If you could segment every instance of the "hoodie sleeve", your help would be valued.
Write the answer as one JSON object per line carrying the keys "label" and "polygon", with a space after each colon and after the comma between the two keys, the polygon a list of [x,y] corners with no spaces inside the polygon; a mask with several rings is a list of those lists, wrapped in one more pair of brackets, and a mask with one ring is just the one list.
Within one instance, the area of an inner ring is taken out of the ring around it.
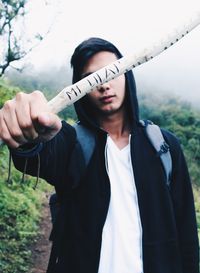
{"label": "hoodie sleeve", "polygon": [[178,233],[181,256],[182,263],[183,273],[199,273],[199,247],[197,227],[196,216],[195,211],[193,194],[191,182],[189,174],[188,169],[184,155],[177,138],[172,137],[170,141],[173,141],[171,148],[173,164],[171,188],[171,194],[174,206],[177,227]]}
{"label": "hoodie sleeve", "polygon": [[48,182],[53,185],[64,182],[66,179],[67,171],[67,167],[69,163],[71,155],[75,145],[76,140],[76,136],[75,129],[67,123],[63,121],[61,130],[53,139],[45,143],[41,143],[29,150],[22,152],[11,150],[12,159],[14,164],[17,169],[28,174],[32,176],[37,176],[39,170],[39,177],[42,178]]}

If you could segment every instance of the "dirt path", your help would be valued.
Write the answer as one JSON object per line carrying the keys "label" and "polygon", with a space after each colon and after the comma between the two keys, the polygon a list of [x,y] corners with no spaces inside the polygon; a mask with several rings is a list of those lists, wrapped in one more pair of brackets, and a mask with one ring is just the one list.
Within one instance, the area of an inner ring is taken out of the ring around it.
{"label": "dirt path", "polygon": [[45,201],[42,210],[43,215],[42,220],[40,224],[40,232],[36,241],[32,247],[31,246],[32,256],[32,265],[33,263],[30,273],[46,273],[50,252],[51,246],[51,242],[49,241],[49,237],[51,230],[51,223],[49,206],[48,203],[49,198],[48,194],[45,198]]}

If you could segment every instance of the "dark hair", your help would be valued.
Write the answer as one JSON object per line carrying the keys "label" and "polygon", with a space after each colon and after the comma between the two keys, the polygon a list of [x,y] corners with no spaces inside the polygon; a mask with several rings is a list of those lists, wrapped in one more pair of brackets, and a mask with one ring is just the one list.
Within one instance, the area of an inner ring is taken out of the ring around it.
{"label": "dark hair", "polygon": [[123,56],[122,55],[116,47],[110,42],[106,40],[100,38],[92,37],[84,41],[76,47],[74,52],[71,58],[71,65],[73,69],[73,73],[72,82],[74,83],[80,80],[83,68],[89,59],[95,54],[101,51],[107,51],[111,52],[115,54],[117,58],[121,58]]}
{"label": "dark hair", "polygon": [[[97,53],[102,51],[106,51],[114,53],[118,59],[122,57],[122,55],[115,45],[108,41],[101,38],[93,37],[85,40],[76,47],[73,54],[71,58],[71,64],[73,71],[72,82],[75,83],[81,79],[81,75],[84,67],[90,58]],[[139,119],[138,105],[136,91],[135,81],[134,76],[132,71],[125,72],[126,84],[126,93],[125,102],[127,106],[126,108],[128,113],[129,118],[134,120],[134,123],[138,121]],[[74,105],[78,118],[81,122],[85,122],[86,120],[90,122],[95,119],[94,111],[93,107],[90,103],[87,96],[85,96],[78,101]]]}

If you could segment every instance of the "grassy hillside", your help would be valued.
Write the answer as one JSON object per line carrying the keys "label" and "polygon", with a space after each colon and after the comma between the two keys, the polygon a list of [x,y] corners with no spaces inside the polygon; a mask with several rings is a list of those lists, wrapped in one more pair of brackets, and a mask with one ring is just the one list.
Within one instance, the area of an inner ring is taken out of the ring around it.
{"label": "grassy hillside", "polygon": [[[50,190],[46,183],[40,182],[36,190],[34,188],[36,180],[27,176],[22,184],[22,174],[14,169],[12,165],[11,175],[9,183],[7,182],[8,174],[9,153],[7,147],[0,147],[0,272],[7,273],[25,273],[29,272],[30,260],[31,254],[27,247],[33,242],[38,232],[38,226],[42,212],[41,207],[44,200],[44,193]],[[13,97],[16,91],[20,91],[20,89],[8,86],[5,82],[0,81],[0,106],[5,101]]]}

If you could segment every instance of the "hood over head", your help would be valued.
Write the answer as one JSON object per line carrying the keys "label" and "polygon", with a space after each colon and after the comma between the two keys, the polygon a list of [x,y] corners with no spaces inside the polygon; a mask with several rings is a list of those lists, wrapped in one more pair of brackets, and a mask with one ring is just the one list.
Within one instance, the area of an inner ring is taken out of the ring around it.
{"label": "hood over head", "polygon": [[[71,64],[73,72],[72,82],[75,83],[81,79],[82,70],[90,58],[97,53],[102,51],[106,51],[114,53],[118,59],[122,57],[122,55],[120,52],[112,43],[101,38],[92,37],[84,41],[76,47],[74,52],[71,58]],[[125,103],[127,106],[127,111],[133,126],[139,121],[139,113],[137,97],[136,92],[136,86],[134,76],[132,70],[125,73],[126,84],[126,88]],[[98,126],[97,122],[93,113],[93,109],[89,100],[88,99],[87,95],[82,98],[76,102],[74,104],[77,115],[80,122],[87,126]]]}

